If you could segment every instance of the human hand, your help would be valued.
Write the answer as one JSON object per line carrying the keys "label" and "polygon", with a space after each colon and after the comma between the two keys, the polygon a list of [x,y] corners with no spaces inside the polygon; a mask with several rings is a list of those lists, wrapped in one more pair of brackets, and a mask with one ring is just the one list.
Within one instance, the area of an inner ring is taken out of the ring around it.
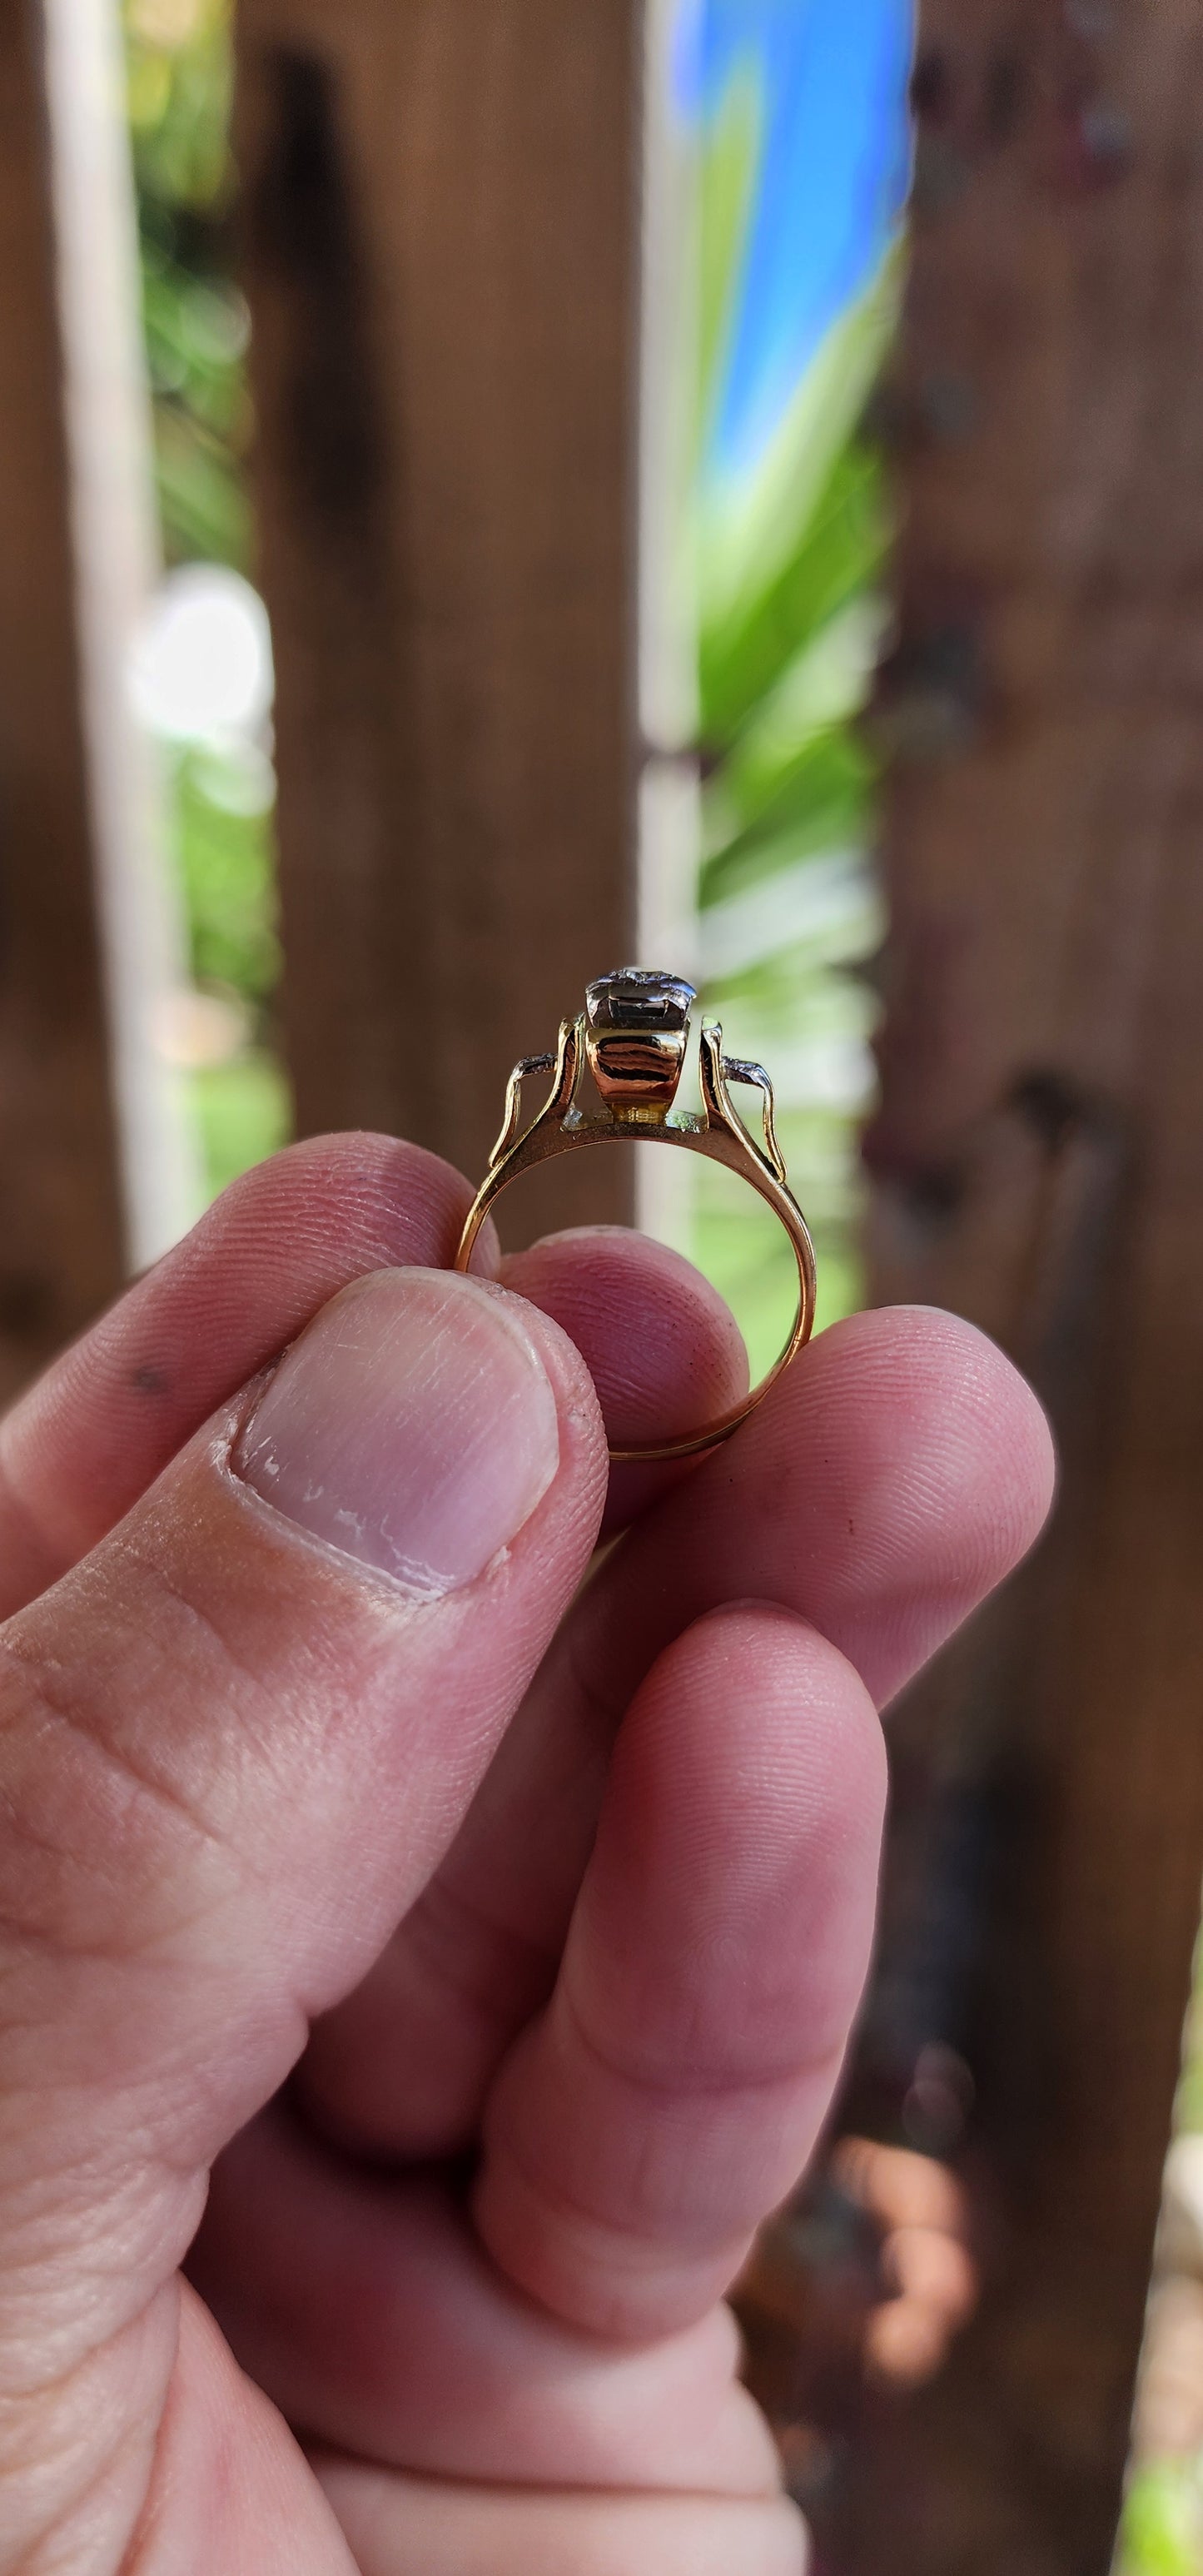
{"label": "human hand", "polygon": [[467,1204],[462,1182],[416,1149],[354,1137],[299,1147],[247,1178],[20,1403],[0,1430],[0,2571],[12,2576],[626,2576],[797,2576],[805,2548],[762,2422],[737,2379],[737,2337],[723,2298],[758,2224],[803,2167],[830,2100],[869,1955],[883,1789],[880,1706],[1027,1548],[1048,1504],[1051,1453],[1039,1409],[1001,1355],[963,1324],[929,1311],[866,1314],[820,1337],[733,1441],[693,1470],[633,1469],[614,1479],[613,1524],[638,1516],[582,1592],[607,1492],[605,1429],[633,1440],[704,1418],[739,1392],[739,1344],[719,1303],[684,1263],[633,1236],[563,1237],[503,1266],[510,1290],[442,1274]]}

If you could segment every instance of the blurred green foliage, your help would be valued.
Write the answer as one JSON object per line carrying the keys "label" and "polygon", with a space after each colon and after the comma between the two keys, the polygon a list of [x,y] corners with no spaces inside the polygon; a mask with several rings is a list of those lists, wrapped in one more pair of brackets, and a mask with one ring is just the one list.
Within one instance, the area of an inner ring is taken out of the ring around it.
{"label": "blurred green foliage", "polygon": [[1192,1981],[1192,1993],[1185,2024],[1182,2067],[1174,2114],[1175,2133],[1203,2131],[1203,1933],[1195,1951]]}
{"label": "blurred green foliage", "polygon": [[180,858],[190,931],[193,969],[198,984],[232,989],[255,1014],[266,1013],[278,980],[281,961],[275,919],[274,864],[270,830],[271,776],[266,759],[251,765],[246,756],[205,749],[187,749],[177,755],[173,766]]}
{"label": "blurred green foliage", "polygon": [[242,475],[242,460],[249,433],[250,408],[245,379],[246,316],[242,301],[232,289],[223,290],[210,278],[190,278],[164,246],[142,234],[143,308],[154,405],[156,471],[165,550],[169,560],[217,560],[245,569],[250,551],[250,516]]}
{"label": "blurred green foliage", "polygon": [[[700,376],[694,465],[693,586],[699,605],[698,690],[703,786],[702,915],[706,1005],[723,1016],[732,1045],[769,1063],[778,1088],[778,1131],[819,1251],[820,1325],[860,1302],[858,1134],[875,1003],[862,968],[882,937],[881,909],[868,860],[877,770],[858,721],[871,686],[883,625],[879,592],[891,534],[882,462],[859,426],[895,327],[898,257],[829,332],[757,464],[739,479],[707,473],[705,459],[731,347],[758,175],[762,128],[747,88],[738,79],[700,148],[701,262]],[[690,1248],[735,1307],[757,1373],[779,1349],[795,1295],[792,1254],[771,1217],[735,1204],[719,1175],[699,1174]]]}
{"label": "blurred green foliage", "polygon": [[[166,562],[214,561],[247,572],[252,552],[246,462],[253,422],[246,367],[249,316],[232,274],[230,115],[232,84],[231,0],[124,0],[129,117],[137,189],[145,339],[153,406],[157,488]],[[267,752],[253,745],[164,746],[173,836],[187,912],[191,972],[199,988],[233,1003],[230,1027],[245,1034],[226,1060],[194,1066],[189,1083],[211,1192],[285,1141],[290,1126],[287,1090],[273,1043],[272,1002],[279,972],[273,830],[274,784]]]}
{"label": "blurred green foliage", "polygon": [[1198,2460],[1146,2465],[1133,2474],[1125,2497],[1114,2576],[1199,2576],[1203,2563],[1203,2475]]}
{"label": "blurred green foliage", "polygon": [[248,329],[245,306],[233,283],[230,230],[233,178],[229,142],[232,66],[229,0],[125,0],[129,108],[142,252],[145,332],[153,395],[161,514],[168,560],[221,560],[245,569],[249,545],[249,518],[243,476],[252,423],[244,367]]}
{"label": "blurred green foliage", "polygon": [[209,1189],[214,1197],[231,1181],[286,1143],[291,1131],[291,1100],[282,1067],[275,1054],[262,1049],[249,1051],[223,1065],[198,1068],[192,1077],[193,1107]]}
{"label": "blurred green foliage", "polygon": [[[1113,2576],[1200,2576],[1203,2569],[1203,2456],[1195,2455],[1173,2460],[1146,2461],[1134,2471],[1126,2493]],[[1185,2026],[1182,2071],[1174,2110],[1174,2133],[1203,2130],[1203,1936],[1196,1949],[1191,1996]]]}
{"label": "blurred green foliage", "polygon": [[208,211],[230,198],[231,172],[228,135],[232,82],[229,0],[125,0],[128,73],[128,109],[137,160],[138,181],[145,198],[173,211],[183,209]]}

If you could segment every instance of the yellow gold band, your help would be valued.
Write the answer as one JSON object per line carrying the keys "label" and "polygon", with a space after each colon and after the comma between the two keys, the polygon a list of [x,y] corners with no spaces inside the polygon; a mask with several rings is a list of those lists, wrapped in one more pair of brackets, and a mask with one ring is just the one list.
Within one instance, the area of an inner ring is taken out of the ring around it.
{"label": "yellow gold band", "polygon": [[[607,1142],[661,1142],[702,1154],[742,1177],[774,1211],[790,1240],[798,1271],[798,1304],[787,1341],[772,1369],[752,1392],[716,1420],[676,1439],[610,1450],[615,1463],[678,1460],[699,1454],[729,1437],[762,1400],[812,1334],[816,1293],[815,1255],[804,1217],[789,1188],[774,1128],[772,1087],[764,1068],[724,1057],[718,1024],[703,1023],[698,1056],[702,1114],[672,1111],[688,1038],[692,988],[679,979],[628,968],[590,985],[585,1014],[561,1024],[557,1054],[526,1059],[515,1068],[508,1085],[505,1117],[485,1176],[466,1221],[453,1267],[467,1272],[481,1225],[500,1194],[520,1176],[560,1153]],[[753,1085],[761,1094],[763,1143],[756,1142],[734,1107],[729,1086],[732,1081]],[[524,1131],[521,1127],[521,1084],[531,1074],[552,1070],[554,1077],[547,1101]],[[584,1116],[575,1104],[586,1062],[600,1096],[601,1114]]]}

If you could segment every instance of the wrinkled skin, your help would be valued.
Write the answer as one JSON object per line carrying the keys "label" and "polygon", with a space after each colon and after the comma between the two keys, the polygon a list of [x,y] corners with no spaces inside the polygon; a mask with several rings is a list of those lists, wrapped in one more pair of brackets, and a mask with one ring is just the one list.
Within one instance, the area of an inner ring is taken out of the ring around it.
{"label": "wrinkled skin", "polygon": [[[758,2224],[804,2167],[835,2085],[871,1944],[884,1778],[878,1710],[1030,1546],[1050,1497],[1049,1441],[1036,1404],[1000,1354],[963,1324],[928,1310],[867,1313],[821,1336],[732,1443],[691,1469],[625,1469],[607,1500],[606,1432],[630,1441],[705,1418],[740,1391],[743,1349],[716,1297],[682,1261],[634,1236],[566,1235],[499,1267],[500,1284],[440,1280],[468,1200],[460,1177],[409,1146],[351,1137],[296,1148],[247,1178],[24,1399],[0,1430],[0,2570],[46,2576],[798,2576],[806,2545],[763,2424],[742,2388],[726,2293]],[[526,1438],[521,1385],[506,1417],[489,1372],[508,1332],[551,1426],[553,1465],[521,1525],[480,1570],[422,1596],[301,1527],[248,1482],[257,1407],[297,1364],[314,1372],[353,1312],[357,1367],[387,1369],[381,1319],[435,1314],[476,1355],[479,1439]],[[348,1282],[372,1278],[286,1358],[274,1382],[262,1376]],[[584,1582],[605,1509],[618,1540]]]}

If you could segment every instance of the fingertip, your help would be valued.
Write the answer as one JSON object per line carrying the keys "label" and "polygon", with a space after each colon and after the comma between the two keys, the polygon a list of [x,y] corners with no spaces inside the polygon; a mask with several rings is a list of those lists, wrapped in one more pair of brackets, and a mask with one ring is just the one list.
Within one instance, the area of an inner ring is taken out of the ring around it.
{"label": "fingertip", "polygon": [[[472,1195],[469,1183],[439,1156],[395,1138],[354,1132],[307,1139],[287,1147],[232,1182],[192,1229],[29,1389],[3,1425],[4,1464],[9,1483],[55,1574],[109,1530],[203,1421],[282,1350],[345,1284],[363,1274],[408,1265],[447,1267],[452,1263]],[[30,1594],[6,1567],[0,1594],[6,1611]],[[491,1228],[485,1228],[480,1257],[487,1276],[495,1271],[500,1255]]]}
{"label": "fingertip", "polygon": [[500,1279],[560,1324],[585,1358],[597,1390],[610,1443],[617,1446],[672,1439],[720,1415],[748,1389],[748,1357],[736,1319],[712,1284],[682,1254],[629,1228],[578,1228],[557,1234],[502,1262]]}
{"label": "fingertip", "polygon": [[[714,1606],[665,1649],[642,1688],[640,1729],[629,1728],[619,1755],[647,1756],[668,1766],[660,1791],[678,1810],[690,1788],[730,1816],[736,1806],[763,1806],[767,1817],[790,1832],[803,1804],[812,1835],[826,1816],[839,1840],[849,1833],[876,1848],[886,1789],[885,1742],[876,1703],[847,1655],[806,1618],[783,1603],[747,1598]],[[682,1710],[688,1709],[688,1761],[682,1761]]]}
{"label": "fingertip", "polygon": [[980,1528],[992,1583],[1020,1562],[1037,1539],[1053,1504],[1057,1471],[1055,1444],[1047,1415],[1032,1387],[1000,1346],[972,1322],[946,1309],[915,1305],[864,1310],[829,1328],[811,1347],[810,1365],[839,1371],[843,1400],[875,1397],[887,1382],[891,1409],[901,1432],[912,1431],[917,1472],[935,1440],[940,1456],[940,1482],[947,1511],[949,1478],[956,1478],[973,1525]]}
{"label": "fingertip", "polygon": [[233,1179],[183,1239],[147,1277],[172,1281],[178,1297],[184,1275],[196,1271],[209,1283],[218,1253],[226,1272],[257,1275],[274,1267],[277,1295],[287,1299],[287,1284],[281,1286],[281,1251],[295,1276],[312,1261],[329,1267],[332,1294],[344,1275],[409,1259],[443,1267],[452,1263],[472,1197],[469,1181],[442,1157],[409,1141],[364,1130],[298,1139]]}
{"label": "fingertip", "polygon": [[[1054,1491],[1051,1435],[1036,1399],[1005,1355],[972,1325],[939,1309],[899,1308],[862,1311],[827,1329],[804,1350],[724,1449],[702,1461],[685,1495],[671,1498],[657,1518],[656,1543],[668,1558],[688,1549],[673,1592],[686,1617],[698,1615],[716,1593],[756,1590],[815,1620],[885,1704],[1022,1559],[1038,1535]],[[664,1638],[650,1601],[646,1629]]]}
{"label": "fingertip", "polygon": [[592,2332],[636,2339],[692,2323],[733,2277],[754,2227],[801,2170],[827,2108],[869,1963],[885,1781],[880,1725],[860,1677],[828,1641],[788,1609],[746,1600],[704,1617],[662,1653],[636,1694],[617,1743],[598,1831],[551,2006],[518,2043],[496,2081],[485,2120],[486,2155],[474,2201],[478,2225],[493,2255],[528,2294]]}
{"label": "fingertip", "polygon": [[[598,1227],[564,1231],[501,1263],[500,1277],[561,1327],[582,1354],[591,1372],[611,1447],[636,1447],[673,1439],[723,1415],[748,1387],[748,1357],[737,1321],[713,1285],[680,1253],[631,1229]],[[601,1535],[611,1537],[694,1471],[696,1460],[614,1464]]]}
{"label": "fingertip", "polygon": [[[664,1960],[687,1917],[697,1930],[720,1908],[728,1941],[741,1925],[751,1961],[762,1948],[767,1903],[779,1916],[796,1913],[794,1950],[808,1957],[812,2045],[837,2044],[859,1988],[873,1905],[887,1786],[885,1741],[874,1699],[846,1655],[805,1618],[779,1603],[743,1600],[711,1610],[665,1649],[645,1679],[618,1741],[593,1873],[593,1901],[600,1887],[612,1917],[604,1944],[609,1962],[628,1951],[626,1926],[644,1918],[626,1963],[630,1980],[664,1996]],[[817,1964],[824,1955],[833,1981],[828,2032],[817,2029]],[[742,2035],[752,2039],[751,1986],[743,1993]],[[650,1890],[664,1915],[649,1938]],[[716,2048],[732,2044],[716,2029]],[[838,1917],[840,1938],[826,1937]]]}

